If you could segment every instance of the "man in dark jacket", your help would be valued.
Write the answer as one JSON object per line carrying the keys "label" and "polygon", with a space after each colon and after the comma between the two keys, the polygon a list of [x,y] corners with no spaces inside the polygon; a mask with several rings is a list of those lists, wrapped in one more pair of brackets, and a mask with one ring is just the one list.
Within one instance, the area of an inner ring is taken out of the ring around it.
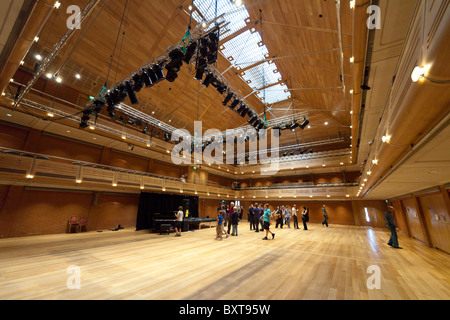
{"label": "man in dark jacket", "polygon": [[259,232],[259,228],[261,211],[256,202],[253,211],[254,217],[254,224],[255,232]]}
{"label": "man in dark jacket", "polygon": [[389,245],[393,247],[398,249],[402,249],[403,248],[399,247],[397,233],[399,230],[396,225],[394,216],[393,211],[394,213],[394,208],[391,206],[387,206],[387,210],[384,214],[384,218],[387,228],[390,230],[391,234],[388,244]]}

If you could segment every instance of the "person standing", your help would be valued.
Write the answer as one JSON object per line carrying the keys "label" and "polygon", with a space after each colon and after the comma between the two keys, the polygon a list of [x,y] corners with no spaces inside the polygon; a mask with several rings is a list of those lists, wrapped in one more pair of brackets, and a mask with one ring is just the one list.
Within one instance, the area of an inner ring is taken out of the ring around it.
{"label": "person standing", "polygon": [[231,224],[232,226],[231,221],[231,216],[234,211],[234,202],[231,202],[230,206],[226,215],[227,217],[227,224],[228,224],[227,229],[227,233],[228,235],[230,234]]}
{"label": "person standing", "polygon": [[274,216],[276,220],[276,224],[275,228],[278,228],[279,224],[281,229],[282,227],[283,229],[283,222],[282,209],[278,206],[275,211],[274,214]]}
{"label": "person standing", "polygon": [[264,220],[262,219],[264,212],[263,204],[261,202],[259,209],[260,218],[259,223],[260,221],[261,226],[260,230],[263,231],[264,229]]}
{"label": "person standing", "polygon": [[[218,211],[218,223],[216,229],[216,239],[218,240],[222,240],[223,226],[224,216],[226,212],[224,209],[222,209]],[[228,234],[226,234],[227,239],[228,238]]]}
{"label": "person standing", "polygon": [[310,221],[309,220],[309,209],[304,206],[303,208],[302,217],[303,224],[304,230],[308,230],[306,222]]}
{"label": "person standing", "polygon": [[292,217],[294,225],[294,229],[299,229],[298,225],[297,212],[296,205],[294,204],[291,211],[292,213]]}
{"label": "person standing", "polygon": [[238,224],[240,215],[238,209],[240,207],[234,207],[234,209],[231,217],[232,229],[232,236],[238,236]]}
{"label": "person standing", "polygon": [[260,214],[260,208],[259,208],[257,203],[255,203],[255,206],[253,210],[254,218],[253,222],[254,224],[255,232],[259,232]]}
{"label": "person standing", "polygon": [[183,218],[183,207],[181,206],[179,206],[178,211],[175,215],[176,217],[175,226],[174,228],[176,232],[176,237],[181,236],[181,230]]}
{"label": "person standing", "polygon": [[265,208],[263,216],[264,225],[264,229],[266,232],[266,236],[262,239],[264,240],[268,240],[267,235],[268,237],[268,233],[271,233],[272,237],[273,240],[275,236],[275,233],[271,232],[270,229],[270,224],[271,212],[269,208],[269,204],[265,204]]}
{"label": "person standing", "polygon": [[322,225],[326,225],[326,227],[329,227],[327,220],[328,222],[328,215],[325,207],[325,203],[322,208],[323,215],[324,217],[324,222],[323,220]]}
{"label": "person standing", "polygon": [[291,212],[290,210],[286,205],[285,210],[285,223],[288,227],[289,228],[290,228]]}
{"label": "person standing", "polygon": [[389,241],[387,244],[397,249],[403,249],[399,246],[397,233],[400,229],[396,226],[395,219],[395,218],[393,214],[394,210],[393,206],[389,206],[388,205],[387,210],[384,214],[384,218],[387,228],[390,230],[391,234]]}
{"label": "person standing", "polygon": [[250,224],[250,230],[256,229],[256,227],[254,225],[254,209],[253,204],[250,204],[248,211],[248,220]]}

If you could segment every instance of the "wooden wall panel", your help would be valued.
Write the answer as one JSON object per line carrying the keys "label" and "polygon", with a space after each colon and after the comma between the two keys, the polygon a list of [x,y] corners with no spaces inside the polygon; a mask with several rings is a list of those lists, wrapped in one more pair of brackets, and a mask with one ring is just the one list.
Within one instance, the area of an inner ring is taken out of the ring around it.
{"label": "wooden wall panel", "polygon": [[5,124],[0,122],[0,146],[7,148],[15,149],[19,150],[23,148],[25,142],[29,131],[23,128]]}
{"label": "wooden wall panel", "polygon": [[414,200],[412,197],[410,198],[401,199],[401,200],[406,216],[409,229],[412,237],[425,243],[425,238],[423,233],[419,216],[419,209],[416,205]]}
{"label": "wooden wall panel", "polygon": [[148,160],[142,157],[136,156],[115,150],[111,150],[105,164],[109,166],[117,167],[126,169],[139,171],[146,172],[148,168]]}
{"label": "wooden wall panel", "polygon": [[85,143],[80,143],[67,139],[50,135],[42,134],[39,140],[38,146],[36,152],[42,154],[66,158],[70,159],[90,162],[95,163],[99,163],[101,158],[102,148],[94,145],[90,145]]}
{"label": "wooden wall panel", "polygon": [[431,236],[432,244],[433,246],[446,252],[450,254],[450,218],[443,198],[441,194],[435,194],[418,197],[425,217],[425,218],[428,229]]}
{"label": "wooden wall panel", "polygon": [[72,214],[81,217],[86,217],[88,220],[87,231],[111,229],[119,225],[128,228],[135,228],[139,199],[138,195],[105,194],[88,192],[78,192],[58,190],[28,189],[12,186],[7,192],[1,188],[0,190],[7,194],[7,198],[0,212],[0,237],[12,237],[62,233],[66,232],[67,221]]}
{"label": "wooden wall panel", "polygon": [[139,204],[139,195],[126,195],[116,194],[98,193],[97,197],[97,202],[92,204],[89,212],[88,221],[88,231],[111,229],[120,224],[122,227],[129,228],[135,228],[138,208]]}
{"label": "wooden wall panel", "polygon": [[34,190],[23,189],[16,192],[9,192],[7,201],[1,213],[0,217],[1,232],[3,237],[10,237],[49,234],[64,233],[66,229],[68,219],[71,215],[82,216],[86,216],[89,211],[90,205],[92,198],[92,193],[88,192],[74,192]]}
{"label": "wooden wall panel", "polygon": [[400,230],[410,237],[412,237],[411,236],[405,214],[407,214],[403,211],[403,207],[402,204],[400,200],[394,200],[393,202],[392,200],[392,205],[394,208],[394,214],[397,225]]}

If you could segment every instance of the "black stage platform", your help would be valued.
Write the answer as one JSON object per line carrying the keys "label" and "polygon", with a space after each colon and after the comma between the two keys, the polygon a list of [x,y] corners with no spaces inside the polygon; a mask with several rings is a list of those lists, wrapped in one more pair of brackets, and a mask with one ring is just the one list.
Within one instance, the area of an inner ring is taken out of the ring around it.
{"label": "black stage platform", "polygon": [[[209,223],[209,227],[211,228],[211,223],[217,221],[217,219],[215,218],[185,218],[187,219],[183,219],[182,226],[182,231],[185,232],[190,230],[199,229],[201,223]],[[162,223],[163,224],[169,224],[173,227],[174,227],[176,220],[176,219],[155,218],[153,222],[153,230],[156,231],[160,231]]]}

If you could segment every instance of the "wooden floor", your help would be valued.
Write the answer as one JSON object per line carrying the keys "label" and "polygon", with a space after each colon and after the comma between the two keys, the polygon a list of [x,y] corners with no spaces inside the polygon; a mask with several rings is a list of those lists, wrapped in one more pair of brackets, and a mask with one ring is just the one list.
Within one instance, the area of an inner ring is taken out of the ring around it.
{"label": "wooden floor", "polygon": [[[319,224],[310,224],[308,231],[284,228],[275,230],[276,236],[274,240],[262,241],[262,233],[250,232],[248,223],[242,221],[239,226],[239,236],[218,241],[214,240],[215,228],[184,232],[182,236],[151,234],[146,231],[126,230],[40,236],[4,239],[0,240],[0,299],[156,299],[235,300],[351,299],[450,299],[450,255],[427,247],[419,241],[400,235],[400,244],[404,250],[396,250],[386,245],[389,236],[386,230],[334,225],[327,229]],[[379,289],[368,289],[367,280],[371,275],[366,270],[373,265],[378,266],[381,273]],[[69,289],[67,284],[74,284],[67,271],[70,266],[76,266],[80,272],[80,289]]]}

